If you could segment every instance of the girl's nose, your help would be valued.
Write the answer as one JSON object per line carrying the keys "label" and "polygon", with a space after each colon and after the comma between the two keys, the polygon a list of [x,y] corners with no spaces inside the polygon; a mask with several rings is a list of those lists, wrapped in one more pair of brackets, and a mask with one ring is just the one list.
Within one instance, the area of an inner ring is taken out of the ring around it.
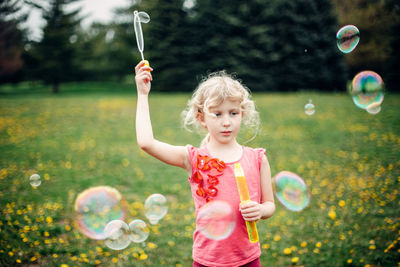
{"label": "girl's nose", "polygon": [[229,118],[227,117],[225,117],[223,121],[223,126],[226,127],[230,126],[231,123]]}

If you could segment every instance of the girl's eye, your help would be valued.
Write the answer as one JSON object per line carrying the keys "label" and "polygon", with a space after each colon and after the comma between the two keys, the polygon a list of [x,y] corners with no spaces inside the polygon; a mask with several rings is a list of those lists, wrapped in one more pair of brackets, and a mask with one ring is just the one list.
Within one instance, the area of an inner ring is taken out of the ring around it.
{"label": "girl's eye", "polygon": [[218,117],[222,114],[219,113],[214,113],[216,117]]}
{"label": "girl's eye", "polygon": [[232,112],[231,114],[234,116],[238,115],[240,113],[236,112]]}

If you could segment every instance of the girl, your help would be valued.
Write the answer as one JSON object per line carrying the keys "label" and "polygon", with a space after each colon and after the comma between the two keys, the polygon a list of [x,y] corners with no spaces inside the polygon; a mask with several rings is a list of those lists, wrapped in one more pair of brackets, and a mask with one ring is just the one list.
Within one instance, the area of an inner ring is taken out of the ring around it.
{"label": "girl", "polygon": [[[147,153],[168,164],[183,168],[188,172],[192,195],[195,205],[196,216],[201,207],[209,201],[216,200],[222,200],[230,204],[236,213],[236,227],[230,236],[225,239],[219,241],[208,239],[196,229],[194,233],[193,253],[193,266],[261,266],[259,258],[261,253],[259,243],[250,243],[246,228],[245,221],[255,221],[268,218],[273,215],[275,208],[273,196],[269,163],[265,155],[265,149],[258,148],[254,149],[240,145],[236,139],[242,123],[258,127],[258,114],[247,90],[241,83],[222,72],[211,75],[199,85],[188,104],[187,110],[183,112],[185,127],[193,125],[207,129],[208,133],[199,149],[190,145],[184,146],[174,146],[154,139],[149,111],[148,96],[150,91],[152,78],[151,72],[152,68],[141,61],[135,68],[136,75],[137,97],[136,130],[138,145]],[[241,205],[234,174],[233,165],[239,161],[245,174],[251,200]]]}

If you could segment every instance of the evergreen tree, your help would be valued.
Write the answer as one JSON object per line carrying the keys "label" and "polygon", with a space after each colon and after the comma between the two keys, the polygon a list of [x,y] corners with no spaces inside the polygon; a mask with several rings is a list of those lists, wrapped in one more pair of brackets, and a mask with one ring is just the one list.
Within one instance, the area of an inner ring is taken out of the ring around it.
{"label": "evergreen tree", "polygon": [[51,0],[50,7],[48,10],[44,10],[44,18],[47,23],[43,31],[43,38],[32,50],[32,54],[36,61],[37,62],[36,69],[39,76],[45,83],[52,85],[52,90],[54,93],[58,93],[60,83],[71,80],[73,79],[75,74],[79,71],[78,65],[75,59],[76,51],[75,47],[71,38],[75,35],[78,26],[80,22],[80,18],[78,18],[79,9],[68,12],[65,10],[65,6],[78,0]]}
{"label": "evergreen tree", "polygon": [[13,80],[13,75],[22,68],[23,64],[22,55],[24,47],[24,38],[25,32],[19,28],[20,24],[26,21],[27,17],[26,13],[22,12],[22,2],[18,0],[0,0],[0,83]]}

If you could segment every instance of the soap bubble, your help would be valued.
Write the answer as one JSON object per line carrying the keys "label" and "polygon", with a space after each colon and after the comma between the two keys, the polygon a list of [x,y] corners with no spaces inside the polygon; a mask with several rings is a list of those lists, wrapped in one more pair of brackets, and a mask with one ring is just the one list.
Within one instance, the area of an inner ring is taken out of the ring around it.
{"label": "soap bubble", "polygon": [[114,188],[106,186],[99,186],[90,188],[84,191],[77,196],[74,207],[76,213],[75,222],[78,229],[86,236],[92,239],[101,240],[105,238],[104,228],[111,220],[123,220],[126,215],[127,205],[119,191]]}
{"label": "soap bubble", "polygon": [[362,71],[355,76],[352,81],[350,89],[350,93],[352,97],[354,103],[357,107],[362,109],[366,109],[371,106],[371,108],[376,110],[376,105],[380,105],[383,101],[384,97],[384,91],[383,93],[384,86],[382,78],[376,73],[372,71]]}
{"label": "soap bubble", "polygon": [[235,214],[233,209],[227,202],[216,200],[209,202],[200,208],[197,217],[197,230],[201,233],[206,237],[213,240],[221,240],[225,239],[231,235],[235,227]]}
{"label": "soap bubble", "polygon": [[146,199],[144,207],[145,213],[145,215],[148,219],[150,223],[154,225],[158,223],[158,221],[164,217],[168,211],[167,200],[163,195],[159,194],[152,194]]}
{"label": "soap bubble", "polygon": [[135,219],[129,223],[130,234],[129,235],[130,240],[136,243],[140,243],[144,241],[148,238],[149,234],[149,229],[144,221],[139,219]]}
{"label": "soap bubble", "polygon": [[339,30],[336,35],[337,43],[337,45],[340,51],[344,53],[349,53],[354,50],[358,43],[359,43],[360,37],[360,33],[357,27],[353,25],[346,25]]}
{"label": "soap bubble", "polygon": [[105,238],[104,241],[105,245],[111,249],[116,250],[121,250],[127,247],[131,242],[130,238],[129,237],[129,227],[124,221],[120,220],[111,220],[106,226],[104,230],[104,234]]}
{"label": "soap bubble", "polygon": [[275,194],[278,200],[288,209],[292,211],[300,211],[304,209],[308,205],[310,200],[310,196],[305,183],[301,177],[294,173],[287,171],[282,171],[274,176],[273,180],[275,187]]}
{"label": "soap bubble", "polygon": [[312,103],[312,101],[310,98],[309,102],[310,103],[308,103],[304,106],[305,114],[311,116],[309,115],[313,115],[315,112],[315,107]]}
{"label": "soap bubble", "polygon": [[41,178],[38,174],[35,174],[31,175],[29,179],[30,181],[31,186],[35,188],[36,188],[41,185]]}

